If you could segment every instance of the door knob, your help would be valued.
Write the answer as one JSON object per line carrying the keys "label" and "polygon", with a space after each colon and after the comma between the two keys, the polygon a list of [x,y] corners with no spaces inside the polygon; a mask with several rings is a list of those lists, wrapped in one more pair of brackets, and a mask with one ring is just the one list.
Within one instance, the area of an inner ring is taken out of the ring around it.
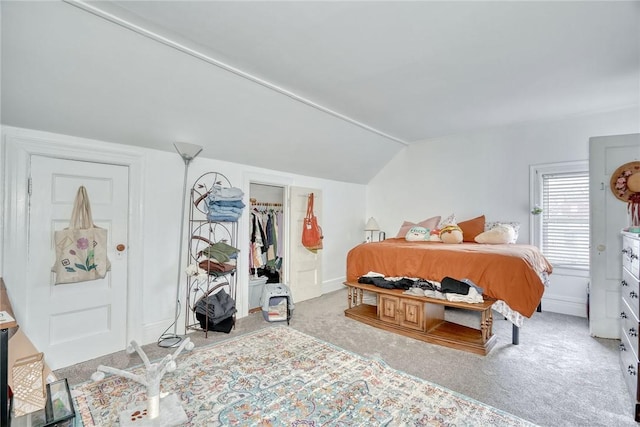
{"label": "door knob", "polygon": [[116,250],[119,252],[121,252],[125,250],[126,248],[127,247],[123,244],[119,244],[116,246]]}

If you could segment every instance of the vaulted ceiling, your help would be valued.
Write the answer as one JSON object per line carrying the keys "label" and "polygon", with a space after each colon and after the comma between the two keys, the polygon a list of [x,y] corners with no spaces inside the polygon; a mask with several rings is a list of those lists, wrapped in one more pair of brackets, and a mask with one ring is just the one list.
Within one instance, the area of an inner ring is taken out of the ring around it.
{"label": "vaulted ceiling", "polygon": [[544,1],[540,2],[336,1],[332,2],[228,1],[139,1],[87,2],[83,1],[29,2],[1,1],[0,10],[2,21],[2,124],[173,151],[173,141],[184,141],[204,146],[202,156],[312,176],[366,184],[403,146],[430,138],[498,126],[618,109],[638,105],[640,96],[640,2]]}

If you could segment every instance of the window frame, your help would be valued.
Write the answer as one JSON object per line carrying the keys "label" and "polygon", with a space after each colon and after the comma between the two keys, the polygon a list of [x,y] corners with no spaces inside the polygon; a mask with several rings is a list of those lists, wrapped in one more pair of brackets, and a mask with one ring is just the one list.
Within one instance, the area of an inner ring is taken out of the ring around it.
{"label": "window frame", "polygon": [[[543,175],[569,173],[583,172],[589,175],[589,164],[588,160],[583,160],[579,161],[550,163],[530,165],[530,211],[536,206],[543,207]],[[542,235],[543,231],[542,222],[542,215],[535,215],[531,214],[530,228],[531,244],[536,246],[542,250]],[[568,275],[574,275],[582,277],[589,277],[589,267],[585,268],[567,265],[563,265],[553,269],[555,273],[561,272]]]}

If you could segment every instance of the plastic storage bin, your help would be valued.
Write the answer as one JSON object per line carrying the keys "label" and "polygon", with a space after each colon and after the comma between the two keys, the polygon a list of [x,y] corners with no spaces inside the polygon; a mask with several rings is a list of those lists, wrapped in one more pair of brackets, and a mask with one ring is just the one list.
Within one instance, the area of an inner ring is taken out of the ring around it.
{"label": "plastic storage bin", "polygon": [[294,305],[290,290],[288,286],[281,283],[266,283],[261,296],[260,303],[264,319],[269,322],[286,321],[289,323],[294,307]]}
{"label": "plastic storage bin", "polygon": [[265,285],[269,277],[262,276],[255,278],[250,278],[249,283],[249,309],[257,308],[261,306],[260,300]]}

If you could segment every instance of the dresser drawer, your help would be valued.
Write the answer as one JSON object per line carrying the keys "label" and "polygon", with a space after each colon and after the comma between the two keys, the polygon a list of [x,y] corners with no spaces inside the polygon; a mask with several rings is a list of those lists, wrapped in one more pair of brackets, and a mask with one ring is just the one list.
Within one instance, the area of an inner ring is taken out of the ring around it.
{"label": "dresser drawer", "polygon": [[636,319],[640,319],[640,282],[624,267],[622,271],[621,290],[621,296],[623,301],[627,303],[628,306],[635,315]]}
{"label": "dresser drawer", "polygon": [[640,397],[638,394],[638,370],[639,366],[637,356],[631,349],[631,345],[628,340],[626,335],[622,333],[622,337],[620,347],[620,363],[625,382],[630,393],[634,400],[639,401]]}
{"label": "dresser drawer", "polygon": [[630,346],[633,352],[638,356],[639,332],[640,323],[632,309],[627,305],[629,304],[623,298],[621,316],[621,326],[623,335],[625,335]]}
{"label": "dresser drawer", "polygon": [[636,279],[640,279],[640,262],[639,258],[640,254],[640,241],[636,239],[633,239],[627,236],[623,236],[623,247],[622,251],[623,255],[622,259],[623,267],[625,268],[634,275]]}

